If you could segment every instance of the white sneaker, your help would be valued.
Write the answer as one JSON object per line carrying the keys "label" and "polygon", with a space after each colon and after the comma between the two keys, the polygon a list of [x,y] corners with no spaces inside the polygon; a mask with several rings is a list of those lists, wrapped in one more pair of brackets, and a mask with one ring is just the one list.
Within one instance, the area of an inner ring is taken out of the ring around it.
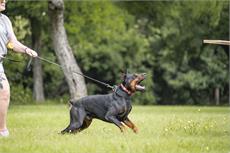
{"label": "white sneaker", "polygon": [[9,131],[6,129],[2,131],[0,131],[0,137],[8,137],[9,135]]}

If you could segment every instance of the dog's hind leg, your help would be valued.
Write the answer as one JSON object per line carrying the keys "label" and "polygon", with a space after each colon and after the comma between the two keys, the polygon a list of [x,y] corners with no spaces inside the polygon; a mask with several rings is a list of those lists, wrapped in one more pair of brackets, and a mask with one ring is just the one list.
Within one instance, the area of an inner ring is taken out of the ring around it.
{"label": "dog's hind leg", "polygon": [[62,134],[67,133],[74,133],[79,131],[79,129],[83,124],[84,119],[86,115],[86,113],[84,109],[85,108],[77,107],[72,107],[70,111],[70,123],[67,128],[66,128],[61,132]]}
{"label": "dog's hind leg", "polygon": [[80,132],[85,129],[89,127],[92,121],[92,119],[86,116],[81,127],[79,128],[79,132]]}

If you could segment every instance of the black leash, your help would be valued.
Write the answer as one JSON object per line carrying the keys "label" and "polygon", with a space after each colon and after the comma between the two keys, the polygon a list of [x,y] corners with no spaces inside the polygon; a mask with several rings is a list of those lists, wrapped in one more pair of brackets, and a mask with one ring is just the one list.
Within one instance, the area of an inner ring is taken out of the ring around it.
{"label": "black leash", "polygon": [[[107,88],[111,88],[113,90],[117,87],[115,86],[111,86],[111,85],[98,80],[83,74],[79,72],[73,71],[72,72],[74,73],[82,76],[88,79],[103,85],[107,87]],[[39,56],[38,56],[34,58],[37,58],[42,61],[44,61],[51,64],[55,65],[62,69],[64,68],[61,66],[61,65],[51,61],[47,59],[43,58]],[[26,68],[29,72],[31,69],[31,65],[33,58],[34,57],[30,57],[30,59],[26,67]],[[4,56],[1,56],[0,54],[0,58],[5,59],[12,62],[22,62],[22,61],[11,59]]]}
{"label": "black leash", "polygon": [[5,59],[12,62],[21,62],[21,61],[9,58],[8,58],[4,56],[0,55],[0,59]]}
{"label": "black leash", "polygon": [[[108,84],[93,78],[83,74],[79,72],[73,71],[72,72],[74,73],[82,76],[88,79],[103,85],[107,87],[107,88],[111,88],[113,91],[116,86],[112,86]],[[43,58],[39,56],[38,56],[34,58],[37,58],[42,61],[44,61],[51,64],[55,65],[62,69],[64,68],[61,66],[61,65],[51,61],[47,59]],[[31,59],[33,58],[31,58],[27,66],[29,68],[32,61]]]}

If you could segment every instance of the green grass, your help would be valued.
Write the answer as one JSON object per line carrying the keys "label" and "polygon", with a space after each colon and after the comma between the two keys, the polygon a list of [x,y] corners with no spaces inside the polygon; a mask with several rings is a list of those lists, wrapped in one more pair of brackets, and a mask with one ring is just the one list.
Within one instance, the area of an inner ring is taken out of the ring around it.
{"label": "green grass", "polygon": [[8,125],[11,135],[7,138],[0,138],[0,153],[207,153],[230,153],[230,113],[228,107],[182,107],[178,106],[172,107],[166,106],[162,107],[156,106],[134,106],[129,118],[139,127],[139,134],[134,134],[130,129],[124,134],[120,133],[119,129],[113,125],[98,120],[94,120],[91,126],[84,131],[75,135],[62,135],[58,134],[62,129],[66,127],[69,121],[69,114],[67,106],[61,105],[33,105],[29,106],[11,106],[8,115]]}

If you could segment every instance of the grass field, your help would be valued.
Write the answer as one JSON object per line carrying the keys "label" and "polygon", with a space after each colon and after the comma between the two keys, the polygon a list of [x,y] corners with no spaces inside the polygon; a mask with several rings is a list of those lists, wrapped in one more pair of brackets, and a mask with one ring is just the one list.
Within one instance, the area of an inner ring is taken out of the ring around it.
{"label": "grass field", "polygon": [[61,105],[32,105],[28,106],[11,106],[8,115],[8,127],[11,133],[10,137],[6,138],[0,138],[0,153],[230,153],[230,111],[228,107],[184,107],[176,106],[172,107],[166,106],[134,106],[129,118],[139,127],[139,134],[134,134],[130,129],[124,134],[120,133],[119,129],[113,125],[98,120],[94,120],[91,126],[86,130],[81,133],[73,135],[62,135],[58,134],[69,122],[69,114],[67,106]]}

